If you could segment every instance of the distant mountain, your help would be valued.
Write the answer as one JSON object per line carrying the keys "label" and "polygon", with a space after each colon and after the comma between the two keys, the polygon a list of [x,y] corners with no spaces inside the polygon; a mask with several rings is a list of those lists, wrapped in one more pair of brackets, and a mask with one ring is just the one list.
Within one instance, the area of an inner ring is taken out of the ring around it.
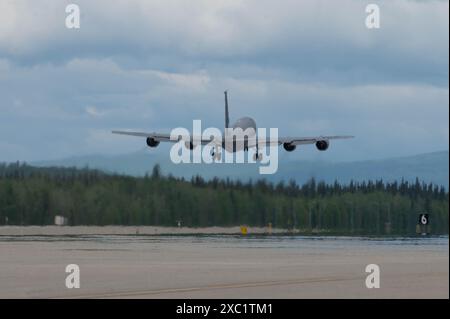
{"label": "distant mountain", "polygon": [[258,165],[246,164],[185,164],[177,165],[172,163],[167,154],[161,155],[145,149],[137,152],[128,154],[111,156],[101,156],[97,155],[74,157],[58,160],[34,162],[30,164],[37,166],[89,167],[96,168],[109,172],[140,176],[150,172],[155,164],[160,164],[162,173],[189,179],[197,174],[207,179],[217,176],[243,180],[264,178],[274,182],[294,180],[301,184],[312,177],[331,183],[337,180],[345,184],[352,180],[359,181],[381,179],[385,181],[399,180],[403,179],[413,181],[417,176],[421,181],[430,182],[445,186],[448,190],[449,182],[449,152],[445,151],[415,155],[406,157],[390,158],[379,160],[347,162],[340,162],[289,160],[281,156],[279,162],[279,168],[277,173],[273,175],[258,175]]}
{"label": "distant mountain", "polygon": [[418,177],[420,181],[431,182],[448,188],[449,182],[449,151],[442,151],[405,157],[391,158],[379,160],[333,163],[324,162],[316,163],[312,162],[304,163],[287,163],[280,168],[280,178],[286,178],[290,177],[296,180],[304,180],[305,178],[314,176],[317,180],[323,180],[330,182],[337,180],[342,183],[347,183],[353,180],[357,181],[383,179],[385,181],[401,180],[402,178],[409,181],[413,181]]}

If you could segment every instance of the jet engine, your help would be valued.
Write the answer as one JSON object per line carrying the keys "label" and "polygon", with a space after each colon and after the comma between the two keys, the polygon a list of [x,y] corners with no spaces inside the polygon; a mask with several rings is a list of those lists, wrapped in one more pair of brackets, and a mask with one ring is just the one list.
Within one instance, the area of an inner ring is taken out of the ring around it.
{"label": "jet engine", "polygon": [[146,140],[146,142],[148,146],[153,148],[158,146],[160,143],[160,141],[158,141],[151,137],[148,137]]}
{"label": "jet engine", "polygon": [[291,152],[295,150],[296,149],[296,145],[295,145],[291,143],[283,143],[283,146],[286,151]]}
{"label": "jet engine", "polygon": [[193,150],[197,145],[195,144],[191,141],[186,141],[185,143],[185,147],[190,150]]}
{"label": "jet engine", "polygon": [[316,146],[318,150],[323,151],[327,150],[329,146],[329,141],[325,140],[320,140],[316,142]]}

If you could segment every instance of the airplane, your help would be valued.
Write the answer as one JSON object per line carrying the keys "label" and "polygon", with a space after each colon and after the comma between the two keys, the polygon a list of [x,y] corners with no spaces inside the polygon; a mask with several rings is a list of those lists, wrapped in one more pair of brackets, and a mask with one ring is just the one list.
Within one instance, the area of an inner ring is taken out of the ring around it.
{"label": "airplane", "polygon": [[[256,142],[256,136],[257,126],[255,120],[250,117],[241,117],[230,127],[228,103],[228,92],[225,90],[225,134],[220,137],[212,137],[208,138],[200,137],[189,137],[180,136],[176,139],[171,139],[170,134],[153,132],[151,133],[143,132],[123,131],[113,130],[112,133],[117,134],[142,137],[146,138],[146,144],[151,148],[155,148],[162,142],[171,142],[176,143],[181,140],[185,141],[186,148],[192,150],[197,146],[195,142],[204,145],[215,145],[211,151],[211,156],[217,160],[221,160],[221,155],[220,150],[221,148],[231,153],[243,150],[247,151],[251,148],[257,148],[253,157],[254,162],[262,160],[262,155],[258,149],[261,144]],[[319,151],[323,151],[327,150],[330,144],[330,140],[341,139],[347,139],[355,137],[348,135],[336,135],[334,136],[300,137],[280,137],[275,140],[267,139],[263,144],[271,146],[277,146],[282,145],[286,151],[291,152],[295,150],[298,145],[314,144]],[[247,132],[253,132],[242,138],[231,135],[229,129],[241,129]]]}

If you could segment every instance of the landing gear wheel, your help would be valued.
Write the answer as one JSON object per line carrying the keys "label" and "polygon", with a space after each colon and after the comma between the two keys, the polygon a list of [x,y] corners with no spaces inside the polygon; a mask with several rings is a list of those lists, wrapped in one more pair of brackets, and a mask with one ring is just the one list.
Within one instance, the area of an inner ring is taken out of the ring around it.
{"label": "landing gear wheel", "polygon": [[216,148],[212,148],[211,151],[211,155],[213,159],[213,160],[220,161],[221,159],[221,152],[217,149],[216,151]]}
{"label": "landing gear wheel", "polygon": [[256,163],[256,161],[261,161],[263,157],[264,156],[260,153],[256,153],[254,154],[253,155],[253,159]]}

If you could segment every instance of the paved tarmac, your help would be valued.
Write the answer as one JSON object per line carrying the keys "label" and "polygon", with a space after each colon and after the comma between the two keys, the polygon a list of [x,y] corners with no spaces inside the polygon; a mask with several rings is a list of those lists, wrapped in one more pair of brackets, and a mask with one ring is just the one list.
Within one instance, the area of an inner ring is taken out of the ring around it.
{"label": "paved tarmac", "polygon": [[[449,298],[449,266],[448,237],[396,239],[376,239],[341,237],[263,236],[206,235],[197,236],[90,235],[86,236],[0,236],[0,298]],[[369,264],[377,264],[380,269],[380,288],[367,289],[365,268]],[[78,264],[80,272],[80,288],[67,289],[65,268],[69,264]]]}

